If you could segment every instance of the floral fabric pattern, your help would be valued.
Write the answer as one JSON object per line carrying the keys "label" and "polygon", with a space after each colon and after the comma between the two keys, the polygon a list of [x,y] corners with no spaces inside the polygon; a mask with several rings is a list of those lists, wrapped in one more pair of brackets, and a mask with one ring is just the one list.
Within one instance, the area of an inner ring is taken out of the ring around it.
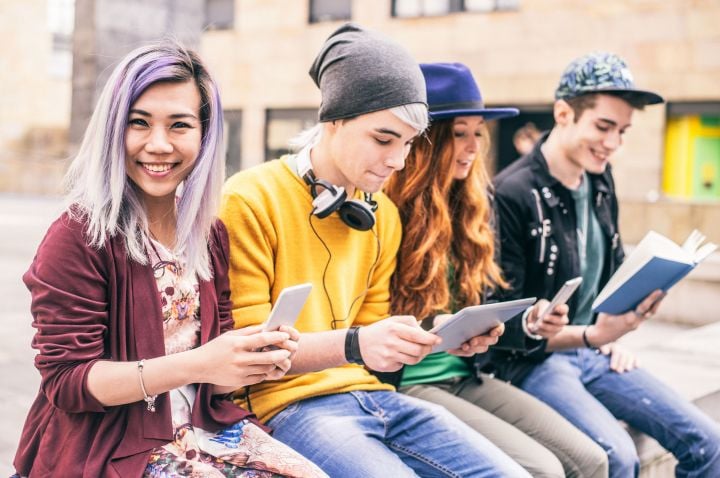
{"label": "floral fabric pattern", "polygon": [[[216,433],[206,431],[191,424],[191,413],[196,394],[196,386],[186,385],[170,391],[174,437],[172,442],[152,451],[144,476],[149,478],[202,477],[272,478],[281,476],[301,478],[327,477],[319,468],[290,448],[272,438],[254,423],[244,420]],[[199,287],[197,280],[184,279],[182,272],[182,262],[160,243],[152,240],[150,244],[153,253],[153,268],[162,306],[164,338],[166,354],[179,353],[196,347],[200,344]]]}

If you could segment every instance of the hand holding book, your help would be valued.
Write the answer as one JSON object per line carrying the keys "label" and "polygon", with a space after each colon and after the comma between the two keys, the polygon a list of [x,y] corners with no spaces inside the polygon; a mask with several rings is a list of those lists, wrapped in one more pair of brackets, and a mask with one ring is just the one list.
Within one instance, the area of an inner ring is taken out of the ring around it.
{"label": "hand holding book", "polygon": [[623,314],[614,314],[600,313],[595,323],[587,328],[586,337],[589,343],[596,347],[600,347],[613,342],[628,333],[636,329],[656,312],[665,295],[662,290],[656,290],[649,295],[634,309]]}
{"label": "hand holding book", "polygon": [[697,231],[693,231],[681,247],[663,235],[650,231],[636,247],[610,279],[593,303],[593,311],[611,314],[623,314],[634,309],[655,289],[666,291],[680,280],[717,249],[717,245],[710,243],[703,244],[706,237]]}

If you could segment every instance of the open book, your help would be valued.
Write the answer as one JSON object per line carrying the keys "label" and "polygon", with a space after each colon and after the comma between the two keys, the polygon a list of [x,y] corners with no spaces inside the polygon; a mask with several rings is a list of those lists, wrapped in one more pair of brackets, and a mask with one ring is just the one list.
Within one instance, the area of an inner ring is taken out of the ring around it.
{"label": "open book", "polygon": [[654,290],[659,289],[666,291],[690,272],[699,263],[709,256],[718,246],[709,242],[702,245],[706,237],[695,229],[681,247],[663,235],[652,231],[648,232],[611,278],[596,298],[592,306],[593,311],[614,314],[621,314],[632,310]]}

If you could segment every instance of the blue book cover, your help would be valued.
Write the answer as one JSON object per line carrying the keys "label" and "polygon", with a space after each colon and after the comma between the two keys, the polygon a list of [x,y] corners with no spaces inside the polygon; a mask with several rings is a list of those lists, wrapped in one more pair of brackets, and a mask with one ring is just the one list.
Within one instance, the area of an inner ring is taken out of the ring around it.
{"label": "blue book cover", "polygon": [[615,315],[623,314],[636,308],[649,294],[658,289],[666,291],[684,277],[717,248],[716,244],[702,242],[707,238],[695,229],[681,247],[666,237],[653,231],[649,232],[632,251],[595,299],[592,308],[594,312],[602,312]]}
{"label": "blue book cover", "polygon": [[652,292],[658,289],[666,291],[691,271],[695,266],[658,257],[654,257],[633,275],[618,289],[592,310],[596,312],[604,312],[610,314],[619,315],[636,308],[638,304]]}

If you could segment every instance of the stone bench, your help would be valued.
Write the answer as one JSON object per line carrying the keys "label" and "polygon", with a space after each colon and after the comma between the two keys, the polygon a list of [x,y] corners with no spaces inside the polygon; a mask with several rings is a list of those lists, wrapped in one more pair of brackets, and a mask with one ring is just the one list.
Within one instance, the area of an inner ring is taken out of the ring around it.
{"label": "stone bench", "polygon": [[[629,427],[629,432],[635,443],[641,462],[640,478],[671,478],[675,476],[674,470],[677,462],[673,456],[659,445],[655,440]],[[695,404],[712,418],[720,423],[720,390],[709,394],[694,401]]]}

